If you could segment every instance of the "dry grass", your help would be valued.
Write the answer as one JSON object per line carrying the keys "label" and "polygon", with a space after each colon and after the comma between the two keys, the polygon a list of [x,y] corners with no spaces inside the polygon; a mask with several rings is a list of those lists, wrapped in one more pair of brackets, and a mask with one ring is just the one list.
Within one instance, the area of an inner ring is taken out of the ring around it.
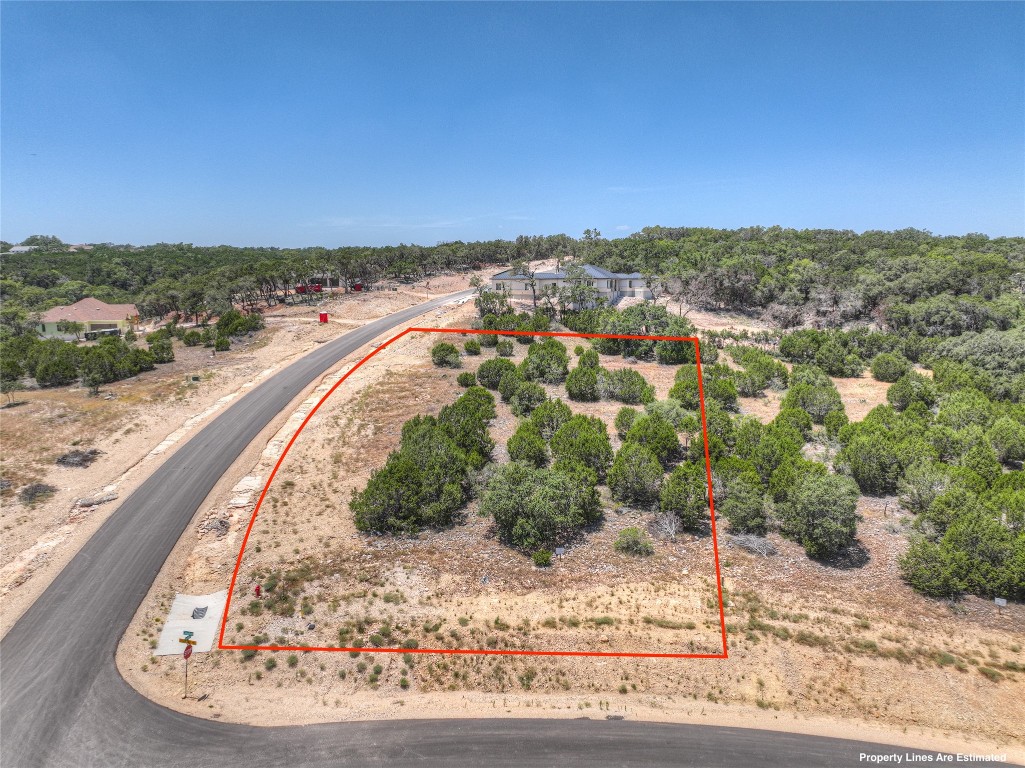
{"label": "dry grass", "polygon": [[[602,525],[585,532],[550,569],[536,569],[525,556],[497,543],[489,522],[468,509],[465,524],[404,539],[357,534],[347,510],[348,497],[398,443],[401,423],[417,413],[435,413],[458,395],[454,372],[433,369],[426,354],[436,337],[404,339],[374,359],[377,365],[329,401],[296,443],[257,521],[228,623],[227,642],[348,647],[363,645],[354,653],[298,654],[294,667],[287,666],[287,653],[259,652],[251,659],[221,651],[202,658],[202,675],[226,717],[253,722],[249,697],[279,702],[279,722],[370,716],[396,701],[486,701],[498,715],[533,705],[539,714],[569,708],[575,713],[627,706],[657,708],[744,706],[771,713],[882,722],[898,729],[923,727],[1021,745],[1025,612],[1015,605],[1000,616],[984,601],[967,600],[956,613],[913,592],[899,579],[896,563],[907,542],[892,500],[861,499],[860,557],[849,563],[821,564],[807,559],[798,545],[772,536],[779,555],[763,559],[721,541],[730,660],[455,656],[383,653],[375,647],[692,652],[716,651],[720,642],[710,539],[685,535],[673,543],[657,541],[655,556],[642,560],[617,554],[611,544],[624,526],[649,524],[650,512],[610,508]],[[254,579],[295,569],[304,562],[311,568],[294,581],[287,616],[250,608]],[[138,672],[151,638],[140,632],[131,680],[173,705],[177,676],[171,659],[146,660],[146,674]],[[767,398],[742,400],[743,410],[767,420],[779,398],[772,392]],[[501,448],[516,422],[502,404],[491,432]],[[619,403],[570,404],[611,421]],[[672,371],[644,371],[665,397]],[[880,392],[871,386],[847,393],[868,400]],[[463,358],[466,371],[494,354],[487,350],[479,358]],[[437,714],[424,703],[418,716]],[[466,698],[436,699],[440,693]],[[517,361],[526,347],[515,345]]]}

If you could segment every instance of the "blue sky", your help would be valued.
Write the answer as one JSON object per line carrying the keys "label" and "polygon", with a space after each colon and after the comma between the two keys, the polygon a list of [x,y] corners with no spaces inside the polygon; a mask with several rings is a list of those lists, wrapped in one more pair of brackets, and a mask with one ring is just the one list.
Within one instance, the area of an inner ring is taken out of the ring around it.
{"label": "blue sky", "polygon": [[306,246],[490,239],[599,229],[610,238],[648,225],[736,227],[751,225],[867,229],[923,228],[941,234],[1025,235],[1025,3],[602,3],[598,4],[88,3],[2,3],[2,160],[1,238],[16,243],[31,234],[55,234],[68,241]]}

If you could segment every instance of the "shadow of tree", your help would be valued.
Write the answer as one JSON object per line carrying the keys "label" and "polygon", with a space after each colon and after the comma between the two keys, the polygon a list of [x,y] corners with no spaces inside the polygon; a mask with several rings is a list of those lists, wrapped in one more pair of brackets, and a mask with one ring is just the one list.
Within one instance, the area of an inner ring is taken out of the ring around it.
{"label": "shadow of tree", "polygon": [[856,541],[848,547],[832,557],[819,559],[815,561],[822,565],[839,570],[850,570],[859,569],[865,566],[869,562],[871,558],[867,549],[862,545],[860,541]]}

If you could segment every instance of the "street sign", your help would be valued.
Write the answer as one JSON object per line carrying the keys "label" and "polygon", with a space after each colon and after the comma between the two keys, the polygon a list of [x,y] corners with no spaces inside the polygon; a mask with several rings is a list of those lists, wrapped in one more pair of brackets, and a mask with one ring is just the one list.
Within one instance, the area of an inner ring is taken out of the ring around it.
{"label": "street sign", "polygon": [[192,645],[186,645],[183,653],[184,659],[188,660],[192,654]]}
{"label": "street sign", "polygon": [[181,638],[178,642],[185,644],[190,647],[196,645],[197,641],[185,638]]}

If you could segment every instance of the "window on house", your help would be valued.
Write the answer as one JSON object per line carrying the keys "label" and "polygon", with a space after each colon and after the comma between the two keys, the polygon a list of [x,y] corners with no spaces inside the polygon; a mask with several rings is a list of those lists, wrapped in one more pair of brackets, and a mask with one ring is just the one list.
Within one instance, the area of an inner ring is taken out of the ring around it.
{"label": "window on house", "polygon": [[633,288],[633,281],[631,280],[629,281],[628,282],[628,286],[629,288]]}

